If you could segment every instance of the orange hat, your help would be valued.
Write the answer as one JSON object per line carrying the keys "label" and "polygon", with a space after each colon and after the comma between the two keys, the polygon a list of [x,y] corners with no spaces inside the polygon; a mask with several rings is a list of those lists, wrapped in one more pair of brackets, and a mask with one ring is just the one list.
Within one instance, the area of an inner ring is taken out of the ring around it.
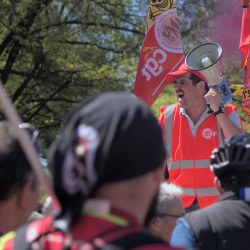
{"label": "orange hat", "polygon": [[188,72],[191,72],[192,73],[203,80],[206,84],[207,82],[204,76],[198,71],[189,69],[186,65],[187,64],[183,63],[178,70],[167,74],[166,75],[167,84],[174,83],[176,78],[176,76],[184,74]]}

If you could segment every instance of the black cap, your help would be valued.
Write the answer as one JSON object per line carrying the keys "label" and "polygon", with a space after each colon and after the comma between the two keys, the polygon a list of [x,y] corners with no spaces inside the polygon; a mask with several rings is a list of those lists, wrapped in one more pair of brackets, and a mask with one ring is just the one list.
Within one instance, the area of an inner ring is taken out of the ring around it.
{"label": "black cap", "polygon": [[70,114],[66,122],[61,135],[55,143],[51,151],[50,164],[54,178],[55,191],[57,196],[63,207],[73,207],[75,196],[90,197],[102,184],[125,180],[141,176],[146,174],[162,166],[165,159],[165,152],[161,129],[156,119],[149,109],[140,101],[125,92],[106,92],[91,96],[87,98],[77,106],[75,110]]}

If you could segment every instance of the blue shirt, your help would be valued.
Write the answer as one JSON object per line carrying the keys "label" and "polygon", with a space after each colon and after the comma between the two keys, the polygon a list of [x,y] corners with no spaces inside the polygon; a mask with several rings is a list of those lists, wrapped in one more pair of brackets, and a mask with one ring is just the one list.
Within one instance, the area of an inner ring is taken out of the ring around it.
{"label": "blue shirt", "polygon": [[191,229],[186,219],[182,217],[183,218],[181,218],[177,220],[177,224],[172,234],[170,242],[170,246],[186,248],[198,248],[198,246],[194,237]]}

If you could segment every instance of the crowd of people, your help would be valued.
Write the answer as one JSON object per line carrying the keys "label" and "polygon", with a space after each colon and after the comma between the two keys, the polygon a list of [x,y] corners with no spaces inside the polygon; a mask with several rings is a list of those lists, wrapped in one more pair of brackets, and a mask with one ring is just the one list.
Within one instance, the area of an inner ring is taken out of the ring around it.
{"label": "crowd of people", "polygon": [[[12,125],[5,120],[0,123],[0,249],[6,250],[15,249],[183,249],[249,249],[248,233],[250,229],[250,135],[242,134],[241,123],[235,106],[228,104],[225,108],[221,106],[220,95],[215,89],[209,89],[206,79],[198,72],[188,69],[184,63],[179,70],[166,75],[167,81],[173,83],[178,103],[162,108],[160,117],[158,121],[144,103],[125,92],[105,92],[89,96],[77,105],[68,116],[61,132],[51,147],[48,162],[53,179],[53,190],[61,205],[60,211],[55,211],[52,198],[48,196],[40,213],[34,212],[39,196],[39,184],[37,178],[18,141]],[[20,129],[27,130],[32,144],[39,152],[38,131],[29,124],[20,124]],[[211,100],[208,108],[205,97]]]}

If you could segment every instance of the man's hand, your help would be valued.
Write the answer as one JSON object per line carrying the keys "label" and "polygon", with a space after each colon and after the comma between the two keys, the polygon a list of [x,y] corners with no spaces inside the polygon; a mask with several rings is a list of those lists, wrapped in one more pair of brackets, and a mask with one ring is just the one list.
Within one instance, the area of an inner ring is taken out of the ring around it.
{"label": "man's hand", "polygon": [[221,98],[220,91],[218,89],[212,88],[211,88],[205,96],[206,99],[208,96],[210,103],[210,109],[214,112],[218,111],[221,105]]}
{"label": "man's hand", "polygon": [[[242,129],[236,126],[228,117],[225,113],[220,113],[220,114],[216,116],[216,118],[218,121],[222,129],[224,136],[225,139],[227,139],[232,136],[238,134],[242,133]],[[219,90],[220,89],[217,89],[211,88],[207,94],[206,93],[205,98],[208,97],[210,101],[210,108],[213,112],[217,112],[220,108],[221,104],[221,96]]]}

